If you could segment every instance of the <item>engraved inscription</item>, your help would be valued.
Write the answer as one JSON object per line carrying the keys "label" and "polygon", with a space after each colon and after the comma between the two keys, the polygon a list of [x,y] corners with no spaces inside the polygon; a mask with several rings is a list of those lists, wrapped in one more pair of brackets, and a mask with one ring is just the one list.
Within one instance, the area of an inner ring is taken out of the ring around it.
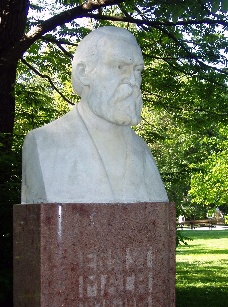
{"label": "engraved inscription", "polygon": [[78,265],[80,273],[81,274],[78,279],[78,289],[80,301],[79,303],[79,307],[109,307],[113,306],[124,307],[138,307],[136,306],[148,307],[152,306],[152,298],[151,294],[153,289],[153,276],[152,272],[153,264],[153,252],[151,247],[142,247],[140,248],[128,248],[124,251],[116,250],[109,250],[104,252],[98,251],[92,251],[87,254],[80,254],[78,257],[79,261]]}

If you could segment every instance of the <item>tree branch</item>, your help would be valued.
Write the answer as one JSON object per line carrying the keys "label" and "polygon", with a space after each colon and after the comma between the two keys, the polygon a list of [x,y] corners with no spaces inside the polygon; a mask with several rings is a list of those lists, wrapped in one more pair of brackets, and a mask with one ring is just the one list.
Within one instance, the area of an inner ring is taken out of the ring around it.
{"label": "tree branch", "polygon": [[73,55],[69,52],[63,47],[61,42],[60,42],[56,39],[51,39],[43,37],[42,40],[48,42],[52,42],[56,44],[57,46],[64,54],[72,59],[73,59]]}
{"label": "tree branch", "polygon": [[51,36],[49,35],[45,36],[42,36],[42,40],[49,42],[57,43],[63,45],[67,45],[76,47],[79,45],[76,43],[72,43],[66,40],[57,40],[57,39],[53,37],[49,37]]}
{"label": "tree branch", "polygon": [[212,25],[217,24],[225,26],[228,26],[228,22],[224,20],[220,19],[216,20],[210,19],[197,20],[193,20],[179,21],[175,23],[173,22],[165,21],[161,21],[153,20],[155,21],[144,19],[140,19],[134,18],[129,15],[125,17],[123,16],[113,16],[105,15],[95,14],[88,12],[82,17],[90,17],[96,19],[105,20],[118,21],[135,23],[139,25],[146,25],[155,27],[156,26],[170,26],[175,27],[173,26],[193,25],[206,24],[210,24]]}
{"label": "tree branch", "polygon": [[42,78],[43,78],[47,79],[49,83],[50,83],[54,90],[56,90],[61,97],[68,103],[72,105],[74,105],[74,103],[72,102],[62,94],[59,90],[55,85],[53,81],[51,80],[50,76],[43,74],[42,74],[35,68],[25,60],[23,59],[21,59],[22,63],[26,65],[27,66],[39,76]]}
{"label": "tree branch", "polygon": [[60,26],[75,19],[84,17],[86,13],[91,12],[97,9],[111,5],[115,5],[123,2],[127,0],[96,0],[92,1],[88,1],[81,5],[68,10],[54,16],[43,22],[32,29],[16,44],[11,49],[1,55],[1,61],[7,62],[12,64],[17,62],[17,60],[21,58],[26,50],[37,40],[41,38],[44,34],[53,30],[58,26]]}
{"label": "tree branch", "polygon": [[62,45],[56,42],[56,44],[58,47],[64,54],[72,59],[73,59],[73,55],[69,52],[63,47],[62,46]]}

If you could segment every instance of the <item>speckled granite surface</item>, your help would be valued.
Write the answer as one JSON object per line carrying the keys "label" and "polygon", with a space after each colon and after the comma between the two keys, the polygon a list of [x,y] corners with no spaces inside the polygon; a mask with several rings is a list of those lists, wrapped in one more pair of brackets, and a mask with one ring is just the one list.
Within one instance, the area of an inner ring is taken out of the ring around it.
{"label": "speckled granite surface", "polygon": [[62,307],[113,307],[175,307],[175,204],[163,203],[105,204],[54,204],[14,205],[14,307]]}

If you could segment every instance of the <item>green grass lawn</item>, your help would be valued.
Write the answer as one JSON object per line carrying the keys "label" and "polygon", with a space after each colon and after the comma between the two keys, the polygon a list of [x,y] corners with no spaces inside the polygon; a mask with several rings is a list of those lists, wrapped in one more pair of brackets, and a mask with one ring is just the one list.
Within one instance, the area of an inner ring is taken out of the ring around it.
{"label": "green grass lawn", "polygon": [[182,246],[177,248],[176,259],[177,264],[176,273],[176,307],[228,307],[228,230],[216,230],[183,230],[183,235],[193,239],[193,241],[188,241],[188,246]]}

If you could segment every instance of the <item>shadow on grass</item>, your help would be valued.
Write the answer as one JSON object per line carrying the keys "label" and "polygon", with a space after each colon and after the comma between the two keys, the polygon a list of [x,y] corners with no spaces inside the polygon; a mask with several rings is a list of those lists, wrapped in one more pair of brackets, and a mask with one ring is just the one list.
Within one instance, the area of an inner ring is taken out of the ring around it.
{"label": "shadow on grass", "polygon": [[[201,248],[200,245],[194,247],[197,247],[195,248],[191,248],[195,246],[193,245],[191,245],[191,246],[186,248],[183,253],[183,250],[177,250],[177,255],[182,254],[187,255],[196,254],[194,255],[200,254],[204,254],[202,255],[209,254],[217,254],[215,255],[223,254],[227,254],[227,259],[228,257],[228,249],[215,249],[217,248],[211,249],[205,248]],[[189,250],[187,249],[189,248]]]}
{"label": "shadow on grass", "polygon": [[192,230],[181,230],[182,233],[183,231],[183,235],[192,238],[193,240],[196,239],[205,239],[203,240],[219,239],[228,238],[228,230]]}
{"label": "shadow on grass", "polygon": [[[227,284],[226,267],[227,269],[227,261],[221,260],[217,265],[209,263],[203,265],[199,262],[190,263],[186,262],[179,263],[177,266],[177,287],[182,287],[182,285],[189,285],[189,287],[194,286],[198,287],[201,285],[205,285],[209,283],[215,286],[219,287]],[[228,291],[228,286],[226,287],[227,291]]]}
{"label": "shadow on grass", "polygon": [[228,289],[225,287],[220,287],[220,288],[208,286],[208,287],[199,288],[195,287],[183,288],[177,288],[176,293],[176,307],[219,307],[217,306],[223,307],[228,306],[227,299],[227,293]]}

